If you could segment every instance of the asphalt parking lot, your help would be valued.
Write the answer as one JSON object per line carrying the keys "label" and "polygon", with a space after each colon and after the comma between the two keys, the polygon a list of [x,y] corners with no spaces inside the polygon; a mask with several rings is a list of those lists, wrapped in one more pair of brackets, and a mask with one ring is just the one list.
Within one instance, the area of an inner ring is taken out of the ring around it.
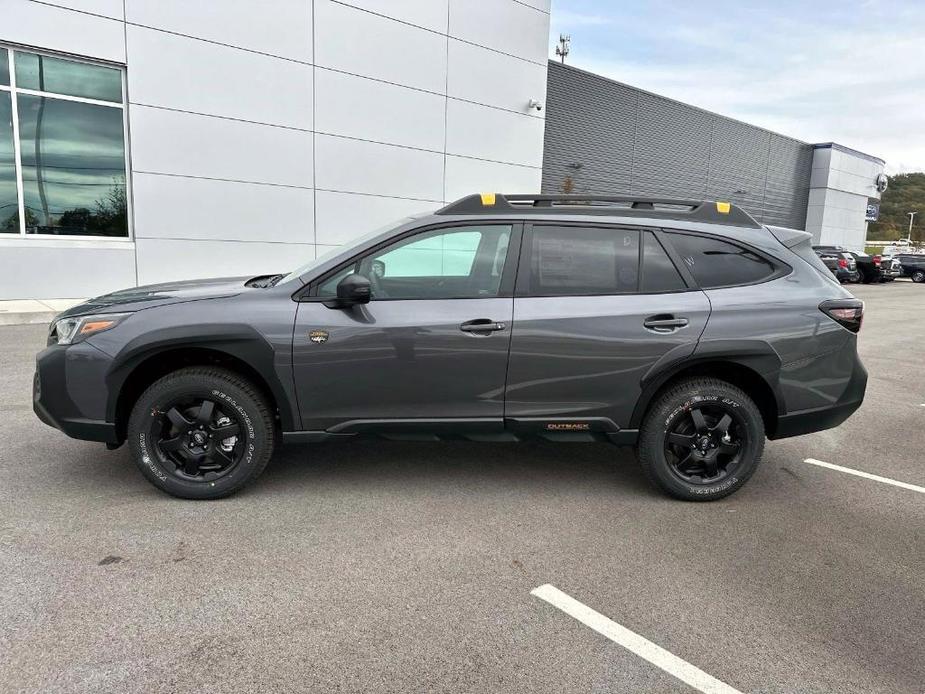
{"label": "asphalt parking lot", "polygon": [[837,430],[768,444],[762,465],[744,490],[713,505],[670,501],[647,486],[629,451],[602,444],[352,443],[283,448],[257,485],[221,502],[183,502],[156,491],[137,472],[127,452],[69,439],[35,419],[30,400],[33,355],[44,345],[44,326],[0,327],[0,691],[165,692],[198,691],[692,692],[693,688],[531,593],[546,583],[741,692],[924,692],[925,688],[925,493],[807,463],[810,458],[925,487],[925,287],[900,280],[888,285],[855,287],[868,306],[859,345],[871,378],[863,408]]}

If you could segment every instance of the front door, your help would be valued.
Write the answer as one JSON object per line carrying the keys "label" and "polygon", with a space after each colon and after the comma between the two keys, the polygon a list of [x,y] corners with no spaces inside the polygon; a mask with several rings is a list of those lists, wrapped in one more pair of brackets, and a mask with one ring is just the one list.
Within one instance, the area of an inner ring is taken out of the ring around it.
{"label": "front door", "polygon": [[[293,366],[303,430],[363,431],[403,424],[427,429],[442,419],[469,419],[476,427],[500,429],[503,425],[504,387],[513,312],[513,267],[519,242],[520,225],[490,222],[414,232],[353,260],[317,281],[308,300],[299,302],[293,340]],[[373,295],[370,303],[348,309],[330,309],[322,302],[335,296],[338,281],[354,271],[369,278]]]}
{"label": "front door", "polygon": [[711,305],[700,289],[690,289],[653,232],[628,228],[582,225],[536,225],[525,230],[514,308],[514,329],[506,391],[506,414],[513,426],[551,431],[587,428],[607,430],[627,426],[640,394],[642,377],[662,358],[680,359],[692,354],[708,319]]}

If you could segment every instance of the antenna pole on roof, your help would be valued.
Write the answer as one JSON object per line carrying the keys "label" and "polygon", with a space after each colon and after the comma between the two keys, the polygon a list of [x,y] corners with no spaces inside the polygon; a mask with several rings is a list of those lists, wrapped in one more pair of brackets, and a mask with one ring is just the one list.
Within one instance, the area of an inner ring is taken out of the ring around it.
{"label": "antenna pole on roof", "polygon": [[570,35],[560,34],[559,40],[559,44],[556,48],[555,54],[561,58],[561,63],[565,64],[566,57],[570,51]]}

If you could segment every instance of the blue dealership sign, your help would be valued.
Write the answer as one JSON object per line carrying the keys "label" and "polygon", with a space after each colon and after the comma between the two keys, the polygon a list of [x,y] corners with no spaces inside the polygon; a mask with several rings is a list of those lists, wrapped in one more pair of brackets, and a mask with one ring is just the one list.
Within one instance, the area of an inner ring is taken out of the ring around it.
{"label": "blue dealership sign", "polygon": [[879,215],[880,203],[868,203],[866,209],[865,221],[870,222],[875,222],[879,220]]}

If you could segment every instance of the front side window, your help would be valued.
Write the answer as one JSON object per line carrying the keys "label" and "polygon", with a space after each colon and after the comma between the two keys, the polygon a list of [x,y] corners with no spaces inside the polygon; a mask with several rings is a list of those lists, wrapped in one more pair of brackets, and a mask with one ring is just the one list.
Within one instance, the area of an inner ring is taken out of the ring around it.
{"label": "front side window", "polygon": [[[0,48],[0,77],[8,75],[7,86],[0,86],[0,232],[10,233],[116,237],[128,237],[128,218],[122,73],[119,69]],[[13,147],[13,132],[18,132],[18,148]]]}
{"label": "front side window", "polygon": [[701,288],[706,289],[757,283],[768,279],[776,273],[777,269],[771,262],[754,252],[738,245],[709,237],[678,233],[669,233],[669,239]]}
{"label": "front side window", "polygon": [[434,230],[405,238],[381,249],[342,269],[319,285],[317,296],[324,298],[335,296],[337,283],[345,276],[354,271],[369,278],[372,289],[372,299],[432,299],[481,298],[497,296],[500,290],[502,274],[513,229],[511,225],[477,225]]}
{"label": "front side window", "polygon": [[[637,291],[639,260],[639,232],[635,230],[572,226],[534,226],[526,248],[529,270],[517,293],[539,296],[598,295],[631,293]],[[520,273],[524,274],[523,261]]]}

